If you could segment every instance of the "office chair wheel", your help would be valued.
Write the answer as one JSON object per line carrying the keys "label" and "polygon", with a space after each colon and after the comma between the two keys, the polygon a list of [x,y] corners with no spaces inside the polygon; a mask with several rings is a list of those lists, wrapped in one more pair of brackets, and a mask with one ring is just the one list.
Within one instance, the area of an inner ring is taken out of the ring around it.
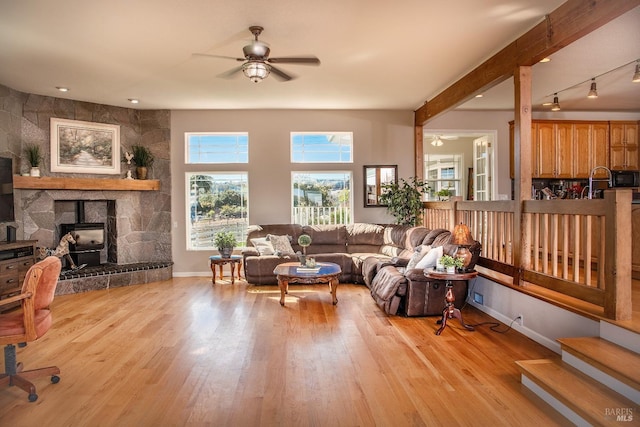
{"label": "office chair wheel", "polygon": [[34,402],[38,399],[38,395],[34,393],[28,395],[28,399],[30,402]]}
{"label": "office chair wheel", "polygon": [[60,381],[60,377],[56,375],[53,375],[51,378],[51,383],[56,384]]}

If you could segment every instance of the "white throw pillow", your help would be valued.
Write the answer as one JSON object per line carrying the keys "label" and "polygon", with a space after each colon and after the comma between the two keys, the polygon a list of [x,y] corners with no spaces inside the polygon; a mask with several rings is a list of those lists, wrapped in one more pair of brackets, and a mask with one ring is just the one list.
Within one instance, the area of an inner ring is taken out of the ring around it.
{"label": "white throw pillow", "polygon": [[267,239],[272,245],[274,250],[274,254],[280,256],[291,254],[295,253],[291,245],[290,240],[290,236],[286,235],[280,235],[282,236],[267,234]]}
{"label": "white throw pillow", "polygon": [[414,253],[410,259],[406,267],[407,270],[414,269],[420,260],[422,260],[425,255],[430,251],[431,247],[430,245],[422,245],[415,248]]}
{"label": "white throw pillow", "polygon": [[261,238],[257,238],[249,239],[261,256],[264,255],[274,255],[274,249],[271,242],[267,241],[266,236]]}
{"label": "white throw pillow", "polygon": [[436,266],[437,260],[443,256],[443,246],[438,246],[440,247],[433,248],[419,261],[415,268],[422,269],[432,268],[432,267]]}

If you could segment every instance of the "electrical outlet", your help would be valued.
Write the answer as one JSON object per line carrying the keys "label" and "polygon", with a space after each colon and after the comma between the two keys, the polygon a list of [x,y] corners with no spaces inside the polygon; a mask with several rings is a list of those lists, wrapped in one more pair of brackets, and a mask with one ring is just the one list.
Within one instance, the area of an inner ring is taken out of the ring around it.
{"label": "electrical outlet", "polygon": [[473,301],[478,304],[483,305],[483,295],[476,292],[474,292],[474,294]]}
{"label": "electrical outlet", "polygon": [[524,322],[523,316],[522,314],[518,314],[515,320],[518,325],[523,326]]}

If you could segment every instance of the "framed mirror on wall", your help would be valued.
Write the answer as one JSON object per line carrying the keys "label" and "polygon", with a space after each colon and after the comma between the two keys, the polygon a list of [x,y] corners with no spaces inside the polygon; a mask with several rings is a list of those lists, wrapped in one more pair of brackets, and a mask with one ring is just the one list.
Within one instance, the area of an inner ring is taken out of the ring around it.
{"label": "framed mirror on wall", "polygon": [[379,198],[383,191],[382,186],[385,184],[398,183],[397,169],[397,165],[366,165],[363,167],[364,171],[364,207],[383,207],[387,206],[379,203]]}

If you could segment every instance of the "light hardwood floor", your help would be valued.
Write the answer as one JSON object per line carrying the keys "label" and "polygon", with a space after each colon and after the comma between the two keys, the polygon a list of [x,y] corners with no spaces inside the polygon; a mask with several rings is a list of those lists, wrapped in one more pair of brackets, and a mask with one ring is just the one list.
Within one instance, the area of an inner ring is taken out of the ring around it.
{"label": "light hardwood floor", "polygon": [[[29,404],[25,393],[13,387],[0,390],[0,426],[157,426],[180,425],[242,426],[548,426],[569,424],[521,385],[515,360],[554,357],[554,353],[512,330],[502,335],[480,325],[475,332],[466,331],[453,321],[440,336],[434,336],[436,318],[388,317],[376,306],[366,287],[359,285],[339,285],[337,306],[332,305],[327,287],[292,285],[284,308],[278,304],[279,292],[275,286],[250,286],[241,281],[232,286],[227,280],[212,286],[209,277],[177,279],[110,290],[56,297],[53,304],[54,326],[43,338],[17,351],[26,369],[54,364],[61,368],[61,382],[52,385],[47,378],[36,380],[39,401]],[[470,324],[494,319],[468,306],[462,312]]]}

